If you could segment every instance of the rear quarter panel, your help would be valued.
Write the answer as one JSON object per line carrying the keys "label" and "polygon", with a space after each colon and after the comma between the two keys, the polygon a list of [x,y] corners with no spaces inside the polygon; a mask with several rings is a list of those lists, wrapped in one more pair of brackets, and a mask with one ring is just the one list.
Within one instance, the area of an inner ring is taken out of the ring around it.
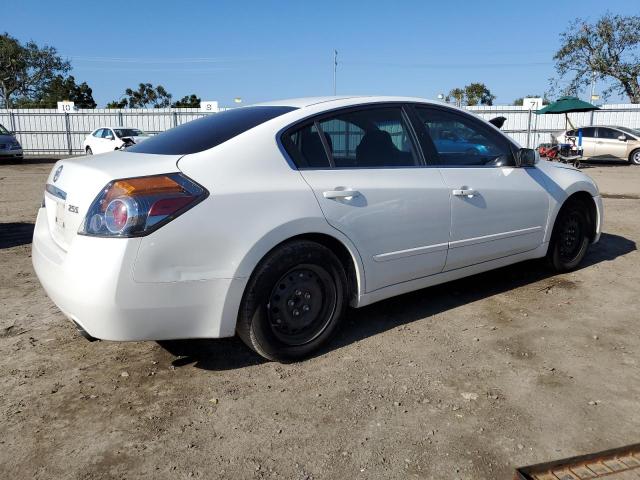
{"label": "rear quarter panel", "polygon": [[137,282],[165,282],[206,280],[216,278],[242,278],[250,276],[258,262],[276,245],[294,236],[306,233],[325,233],[343,242],[351,252],[358,269],[358,277],[364,279],[357,251],[347,238],[328,224],[311,190],[298,171],[291,168],[278,148],[272,129],[256,127],[210,150],[185,156],[178,163],[179,169],[209,190],[209,198],[142,240],[134,271],[134,277]]}

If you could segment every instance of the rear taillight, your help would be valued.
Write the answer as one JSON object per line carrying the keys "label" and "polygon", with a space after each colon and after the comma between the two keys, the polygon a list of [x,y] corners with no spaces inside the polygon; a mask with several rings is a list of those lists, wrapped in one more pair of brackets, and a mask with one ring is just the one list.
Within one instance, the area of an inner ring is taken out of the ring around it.
{"label": "rear taillight", "polygon": [[146,235],[172,220],[204,199],[209,194],[205,189],[182,174],[174,173],[170,174],[115,180],[107,184],[92,204],[79,231],[82,235],[113,237],[130,237]]}

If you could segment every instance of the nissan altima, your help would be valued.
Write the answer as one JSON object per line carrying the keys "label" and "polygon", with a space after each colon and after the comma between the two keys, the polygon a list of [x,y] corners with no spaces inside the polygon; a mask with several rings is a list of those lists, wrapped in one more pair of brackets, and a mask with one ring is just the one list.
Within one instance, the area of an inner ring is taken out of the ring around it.
{"label": "nissan altima", "polygon": [[333,97],[286,100],[233,109],[181,125],[124,150],[96,156],[61,160],[52,168],[37,217],[33,243],[33,264],[45,291],[86,337],[117,341],[228,337],[236,334],[251,348],[269,360],[288,361],[311,355],[332,336],[349,306],[357,308],[404,293],[530,259],[543,258],[559,273],[575,269],[601,233],[602,201],[594,181],[569,165],[541,161],[534,150],[522,148],[492,125],[459,108],[415,98],[393,97]]}

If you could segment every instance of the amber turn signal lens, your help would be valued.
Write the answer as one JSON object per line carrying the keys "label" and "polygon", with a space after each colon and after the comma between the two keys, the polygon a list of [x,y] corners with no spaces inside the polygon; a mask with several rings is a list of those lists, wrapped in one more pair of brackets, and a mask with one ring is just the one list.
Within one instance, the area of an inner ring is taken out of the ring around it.
{"label": "amber turn signal lens", "polygon": [[170,177],[165,175],[134,178],[116,181],[110,188],[105,198],[104,206],[108,205],[112,199],[122,196],[127,196],[134,197],[138,195],[157,195],[173,193],[182,193],[184,190],[182,186]]}

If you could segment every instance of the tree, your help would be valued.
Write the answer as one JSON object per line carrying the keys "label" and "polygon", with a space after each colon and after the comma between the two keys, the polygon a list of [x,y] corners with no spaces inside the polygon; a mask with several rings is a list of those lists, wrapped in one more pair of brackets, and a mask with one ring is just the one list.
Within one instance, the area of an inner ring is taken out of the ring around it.
{"label": "tree", "polygon": [[128,106],[130,108],[145,108],[149,107],[158,108],[170,107],[172,96],[161,84],[154,88],[151,83],[140,83],[137,90],[127,88],[123,97],[128,97],[115,101],[109,102],[106,108],[123,108]]}
{"label": "tree", "polygon": [[15,38],[6,33],[0,35],[0,103],[6,108],[12,108],[14,98],[20,97],[33,98],[41,94],[56,77],[69,71],[71,67],[69,62],[58,56],[56,48],[47,46],[39,47],[35,42],[30,41],[23,45]]}
{"label": "tree", "polygon": [[485,105],[492,105],[493,101],[496,97],[492,94],[485,84],[481,83],[472,83],[462,88],[455,88],[451,90],[445,100],[449,101],[453,100],[457,106],[467,105],[472,106],[480,104]]}
{"label": "tree", "polygon": [[[527,95],[524,97],[520,97],[514,100],[513,105],[516,106],[522,106],[525,98],[540,98],[540,95],[534,95]],[[550,101],[545,93],[542,97],[542,103],[543,105],[547,105],[551,102]]]}
{"label": "tree", "polygon": [[607,80],[613,83],[602,93],[605,97],[613,93],[626,94],[631,103],[640,103],[640,86],[639,82],[640,70],[640,16],[629,16],[613,15],[608,13],[592,24],[580,19],[572,23],[567,31],[561,34],[561,46],[554,56],[556,72],[561,79],[568,78],[569,82],[563,92],[567,94],[575,94],[596,79]]}
{"label": "tree", "polygon": [[191,96],[185,96],[178,101],[173,103],[171,107],[180,108],[199,108],[200,106],[201,98],[200,98],[194,94],[189,95]]}
{"label": "tree", "polygon": [[75,105],[80,108],[95,108],[97,105],[92,96],[92,90],[86,82],[77,85],[73,76],[63,77],[62,75],[58,75],[45,87],[43,91],[38,93],[35,98],[21,97],[15,100],[14,105],[19,108],[55,108],[58,101],[65,100],[73,101]]}
{"label": "tree", "polygon": [[472,83],[464,87],[467,105],[471,106],[480,105],[478,104],[487,105],[491,106],[496,97],[492,94],[485,84],[481,83]]}
{"label": "tree", "polygon": [[465,93],[463,89],[457,88],[455,88],[450,91],[448,96],[446,98],[447,103],[453,99],[455,103],[458,107],[462,106],[463,101],[465,97]]}

